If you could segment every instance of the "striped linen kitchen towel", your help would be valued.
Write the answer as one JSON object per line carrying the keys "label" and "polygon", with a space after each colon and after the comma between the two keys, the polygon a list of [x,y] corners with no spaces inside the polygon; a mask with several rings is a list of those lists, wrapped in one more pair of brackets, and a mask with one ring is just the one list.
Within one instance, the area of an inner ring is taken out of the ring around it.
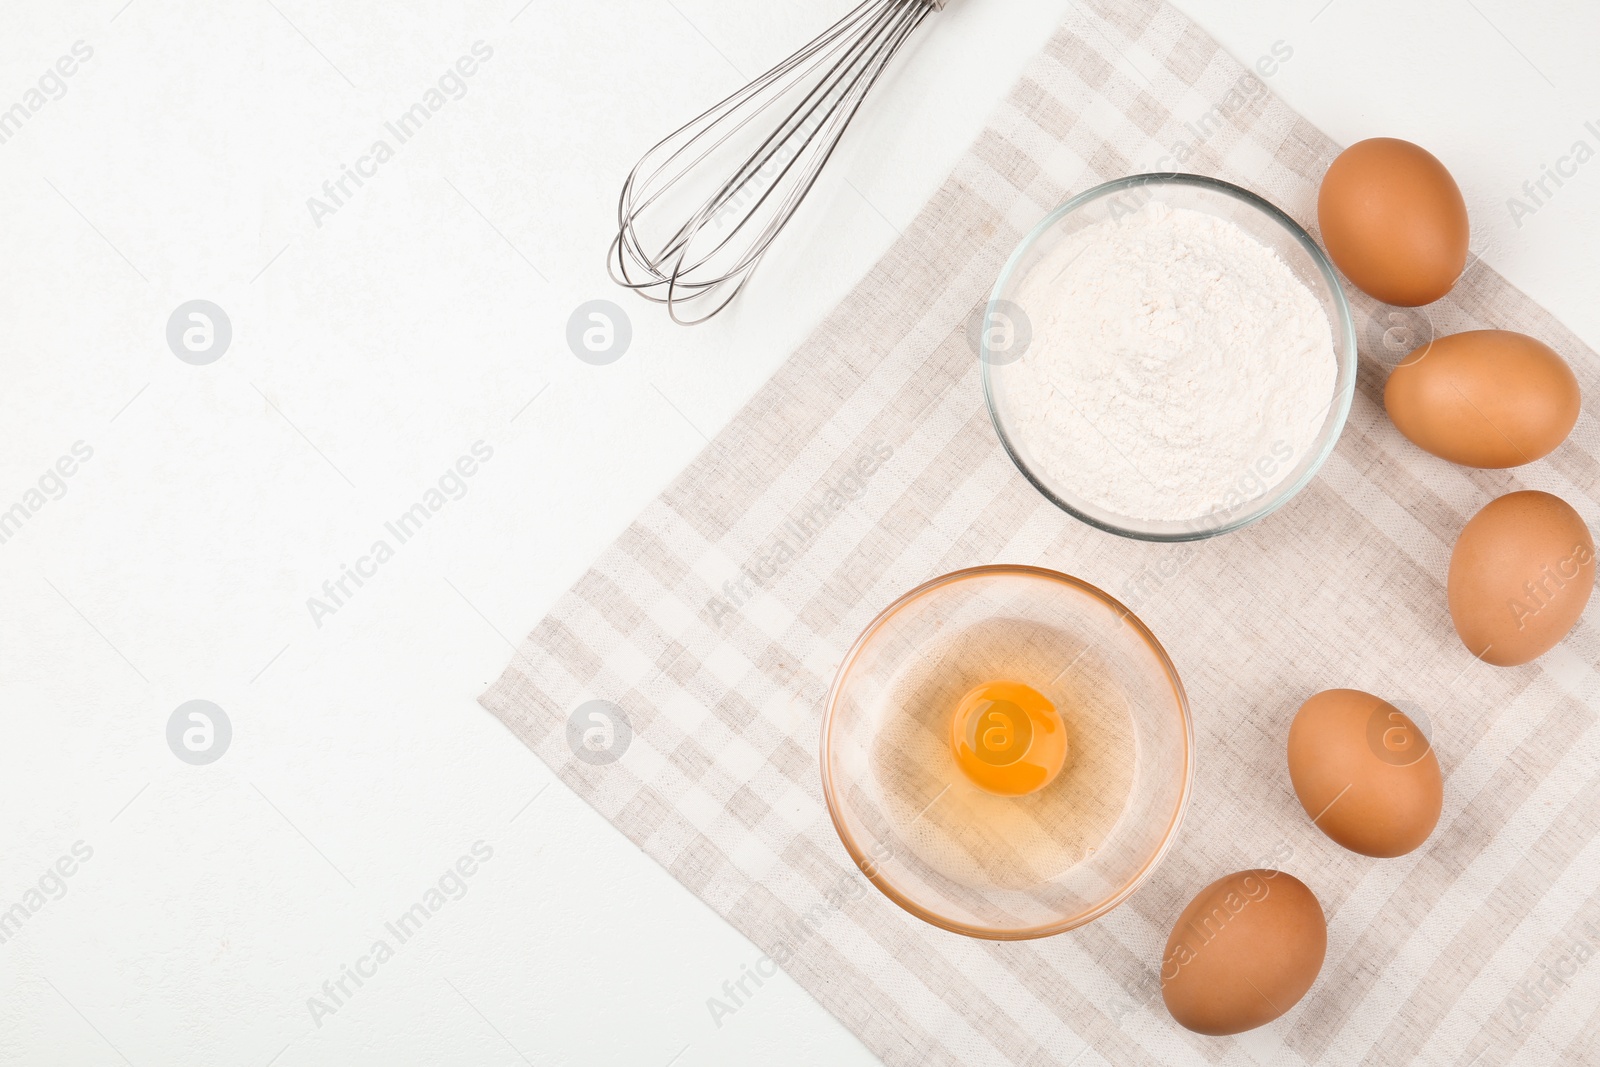
{"label": "striped linen kitchen towel", "polygon": [[[1446,564],[1458,530],[1491,497],[1525,487],[1557,493],[1600,529],[1599,359],[1566,328],[1480,262],[1427,314],[1380,307],[1353,291],[1363,356],[1354,407],[1340,444],[1315,481],[1275,516],[1215,540],[1170,546],[1125,541],[1072,520],[1042,499],[1006,460],[986,417],[969,329],[1004,260],[1027,230],[1067,196],[1126,173],[1173,168],[1218,176],[1256,191],[1311,226],[1318,180],[1339,147],[1265,89],[1270,57],[1246,68],[1160,0],[1078,4],[905,235],[746,407],[539,623],[482,702],[611,823],[756,943],[890,1065],[1600,1063],[1600,775],[1597,683],[1600,637],[1592,617],[1536,664],[1504,670],[1474,661],[1455,637],[1445,609]],[[1080,576],[1126,601],[1165,644],[1186,684],[1196,721],[1198,774],[1181,838],[1151,880],[1110,915],[1069,934],[1016,944],[975,941],[922,924],[870,888],[838,842],[821,798],[817,748],[824,695],[840,658],[865,623],[903,591],[948,570],[997,561],[1038,564]],[[1465,470],[1420,452],[1391,427],[1380,405],[1385,374],[1430,322],[1439,334],[1489,326],[1531,333],[1565,354],[1590,400],[1570,441],[1545,460],[1514,471]],[[1156,970],[1170,925],[1192,893],[1221,874],[1256,865],[1282,867],[1310,884],[1329,917],[1329,955],[1313,991],[1277,1023],[1235,1038],[1201,1038],[1174,1025],[1161,1004]],[[1291,715],[1312,692],[1338,686],[1364,689],[1426,710],[1447,783],[1444,814],[1430,842],[1407,857],[1376,861],[1342,850],[1312,827],[1288,784],[1284,748]],[[622,731],[605,750],[576,743],[586,729]]]}

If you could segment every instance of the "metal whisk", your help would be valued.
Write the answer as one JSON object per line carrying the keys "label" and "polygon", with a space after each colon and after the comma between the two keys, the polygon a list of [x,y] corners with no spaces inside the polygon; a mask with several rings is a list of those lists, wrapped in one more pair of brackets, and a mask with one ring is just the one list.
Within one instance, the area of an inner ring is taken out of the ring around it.
{"label": "metal whisk", "polygon": [[628,175],[619,200],[618,231],[607,257],[612,279],[667,307],[675,321],[685,324],[705,322],[735,298],[811,189],[870,90],[901,47],[929,13],[943,8],[948,0],[866,0],[814,40],[650,149]]}

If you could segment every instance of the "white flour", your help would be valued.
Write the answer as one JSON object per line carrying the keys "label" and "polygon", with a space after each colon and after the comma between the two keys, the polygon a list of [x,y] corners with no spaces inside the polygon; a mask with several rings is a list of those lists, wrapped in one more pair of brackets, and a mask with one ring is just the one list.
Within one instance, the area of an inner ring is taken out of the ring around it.
{"label": "white flour", "polygon": [[1045,479],[1120,517],[1172,521],[1194,519],[1256,499],[1287,476],[1311,448],[1333,398],[1337,369],[1330,323],[1318,299],[1277,254],[1231,223],[1202,212],[1151,202],[1136,213],[1088,227],[1064,240],[1029,271],[1016,298],[1031,318],[1032,341],[1017,364],[996,369],[1009,431]]}

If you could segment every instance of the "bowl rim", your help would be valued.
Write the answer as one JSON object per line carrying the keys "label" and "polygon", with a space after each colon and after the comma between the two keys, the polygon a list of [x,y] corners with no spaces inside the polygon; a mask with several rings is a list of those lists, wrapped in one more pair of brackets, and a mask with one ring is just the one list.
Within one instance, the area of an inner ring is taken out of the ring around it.
{"label": "bowl rim", "polygon": [[[835,831],[856,867],[893,903],[917,918],[948,931],[985,940],[1012,941],[1042,938],[1075,929],[1103,916],[1121,904],[1147,880],[1175,844],[1191,798],[1195,776],[1196,748],[1193,717],[1181,679],[1165,648],[1137,615],[1110,594],[1079,578],[1044,567],[1019,564],[990,564],[956,570],[926,581],[895,599],[864,627],[842,659],[827,693],[820,736],[820,768],[825,803]],[[1161,842],[1137,873],[1114,893],[1081,913],[1038,926],[1007,929],[975,926],[947,918],[913,901],[882,876],[881,866],[864,852],[844,823],[829,761],[838,697],[852,665],[878,630],[900,610],[945,586],[976,578],[996,576],[1021,576],[1041,578],[1064,585],[1113,609],[1155,655],[1172,689],[1183,727],[1184,759],[1183,784]]]}
{"label": "bowl rim", "polygon": [[1072,197],[1050,212],[1023,237],[1002,267],[984,309],[985,320],[1000,308],[1001,294],[1028,250],[1064,217],[1088,203],[1129,189],[1151,186],[1192,186],[1223,193],[1251,206],[1278,223],[1311,255],[1334,298],[1344,345],[1335,344],[1339,375],[1347,379],[1344,389],[1337,391],[1331,404],[1336,416],[1326,427],[1325,438],[1312,461],[1298,477],[1277,487],[1259,506],[1217,526],[1175,531],[1135,530],[1094,517],[1066,502],[1023,461],[1002,425],[994,397],[988,330],[980,331],[981,379],[985,405],[998,439],[1014,465],[1041,495],[1067,514],[1095,528],[1127,538],[1149,542],[1172,543],[1201,540],[1236,530],[1268,516],[1290,501],[1316,476],[1342,436],[1353,402],[1359,370],[1358,346],[1351,308],[1331,259],[1296,220],[1257,193],[1223,180],[1184,172],[1149,172],[1106,181]]}

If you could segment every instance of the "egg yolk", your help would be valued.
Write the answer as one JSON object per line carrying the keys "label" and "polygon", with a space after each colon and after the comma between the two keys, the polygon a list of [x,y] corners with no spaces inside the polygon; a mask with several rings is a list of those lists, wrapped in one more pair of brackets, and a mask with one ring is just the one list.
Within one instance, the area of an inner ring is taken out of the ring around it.
{"label": "egg yolk", "polygon": [[994,794],[1013,797],[1027,795],[1048,785],[1063,768],[1069,748],[1063,720],[1053,704],[1032,687],[1015,682],[992,682],[974,688],[959,702],[952,720],[951,747],[958,767],[977,787]]}

